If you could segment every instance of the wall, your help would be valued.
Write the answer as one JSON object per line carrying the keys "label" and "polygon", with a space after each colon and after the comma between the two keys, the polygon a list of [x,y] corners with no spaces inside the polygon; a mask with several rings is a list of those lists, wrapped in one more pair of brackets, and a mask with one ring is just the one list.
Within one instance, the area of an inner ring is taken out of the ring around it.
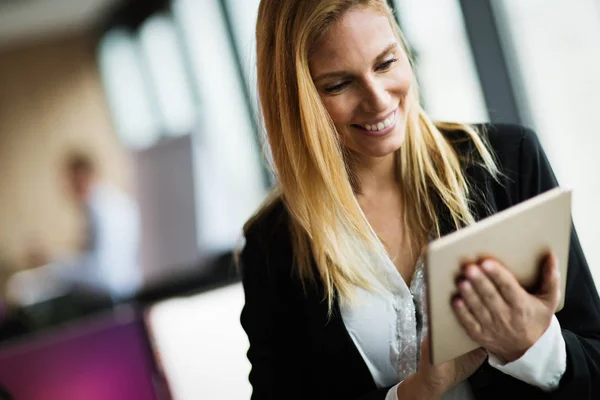
{"label": "wall", "polygon": [[81,228],[81,220],[67,192],[61,168],[65,152],[72,147],[90,149],[100,162],[101,172],[107,179],[126,189],[130,187],[128,175],[123,172],[130,169],[128,155],[115,138],[96,65],[93,36],[55,38],[51,41],[0,49],[0,257],[13,268],[24,266],[27,243],[36,237],[53,252],[64,253],[74,246]]}

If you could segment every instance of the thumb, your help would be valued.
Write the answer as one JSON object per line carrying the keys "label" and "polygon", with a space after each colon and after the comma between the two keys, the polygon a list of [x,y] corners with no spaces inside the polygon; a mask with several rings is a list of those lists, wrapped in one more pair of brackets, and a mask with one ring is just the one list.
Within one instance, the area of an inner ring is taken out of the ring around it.
{"label": "thumb", "polygon": [[427,359],[428,363],[430,360],[429,337],[429,333],[426,333],[426,334],[422,340],[421,345],[421,358],[423,359]]}
{"label": "thumb", "polygon": [[481,365],[485,360],[488,356],[488,352],[483,348],[482,347],[475,349],[461,356],[467,359],[472,363],[477,365]]}
{"label": "thumb", "polygon": [[544,261],[542,283],[538,293],[538,297],[546,301],[552,306],[556,306],[558,303],[560,295],[560,290],[559,286],[560,280],[557,258],[553,255],[549,254]]}

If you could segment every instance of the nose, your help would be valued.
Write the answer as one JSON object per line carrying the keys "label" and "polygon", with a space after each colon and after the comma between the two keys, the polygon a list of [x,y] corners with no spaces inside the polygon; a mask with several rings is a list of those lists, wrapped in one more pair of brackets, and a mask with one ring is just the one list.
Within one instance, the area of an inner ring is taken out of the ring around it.
{"label": "nose", "polygon": [[377,114],[389,110],[390,94],[382,81],[372,78],[366,80],[362,85],[363,91],[362,105],[365,112]]}

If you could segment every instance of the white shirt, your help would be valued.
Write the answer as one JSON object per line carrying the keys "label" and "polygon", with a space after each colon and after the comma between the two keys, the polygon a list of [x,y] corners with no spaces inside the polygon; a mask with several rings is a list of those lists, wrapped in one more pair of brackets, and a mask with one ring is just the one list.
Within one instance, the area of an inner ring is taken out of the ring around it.
{"label": "white shirt", "polygon": [[[387,394],[386,400],[398,400],[397,389],[400,382],[417,371],[419,362],[420,344],[427,330],[425,286],[422,259],[418,261],[415,273],[409,288],[388,257],[383,266],[393,287],[393,293],[375,294],[357,287],[357,298],[353,305],[340,304],[342,319],[353,341],[369,369],[378,389],[394,385]],[[519,359],[510,363],[504,363],[493,354],[489,354],[488,362],[493,367],[507,374],[548,391],[556,388],[566,369],[566,348],[558,320],[554,315],[550,326],[537,342]],[[468,381],[463,381],[443,396],[443,400],[474,399]]]}
{"label": "white shirt", "polygon": [[140,223],[139,209],[134,200],[112,186],[98,184],[92,189],[86,205],[87,231],[89,238],[89,248],[84,252],[55,260],[49,264],[15,274],[7,284],[7,296],[16,304],[26,306],[48,300],[69,291],[72,286],[81,287],[86,290],[97,291],[108,294],[115,301],[129,298],[141,288],[143,276],[139,259]]}
{"label": "white shirt", "polygon": [[135,201],[118,189],[108,185],[98,184],[93,187],[87,202],[88,235],[90,239],[89,247],[86,252],[76,255],[70,259],[57,262],[53,266],[63,278],[67,281],[98,289],[108,293],[115,301],[134,295],[141,286],[143,277],[139,260],[140,223],[139,209]]}

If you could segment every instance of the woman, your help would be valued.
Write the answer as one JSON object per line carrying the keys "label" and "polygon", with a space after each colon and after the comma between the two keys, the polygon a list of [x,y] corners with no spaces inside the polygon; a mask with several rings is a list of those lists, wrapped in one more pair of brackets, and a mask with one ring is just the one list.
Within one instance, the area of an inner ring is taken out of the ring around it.
{"label": "woman", "polygon": [[407,48],[385,0],[261,0],[257,24],[258,90],[278,184],[269,200],[245,226],[246,243],[240,257],[246,301],[240,320],[249,337],[253,398],[362,399],[494,399],[522,393],[526,398],[591,399],[600,395],[600,302],[575,232],[572,237],[565,307],[554,316],[559,294],[555,257],[547,257],[540,290],[532,295],[521,288],[506,267],[491,259],[466,267],[452,304],[463,327],[482,348],[436,367],[428,362],[422,263],[418,254],[427,242],[558,185],[534,133],[513,125],[479,126],[432,122],[422,110]]}

